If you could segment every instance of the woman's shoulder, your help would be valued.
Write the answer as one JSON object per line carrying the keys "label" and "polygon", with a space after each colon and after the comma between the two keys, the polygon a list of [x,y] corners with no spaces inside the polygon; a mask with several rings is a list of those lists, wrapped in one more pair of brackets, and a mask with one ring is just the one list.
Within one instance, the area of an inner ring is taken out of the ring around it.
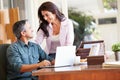
{"label": "woman's shoulder", "polygon": [[60,23],[63,25],[71,25],[72,24],[72,20],[68,18],[67,18]]}
{"label": "woman's shoulder", "polygon": [[43,35],[44,37],[45,35],[42,29],[39,29],[39,31],[37,31],[37,36]]}
{"label": "woman's shoulder", "polygon": [[73,21],[71,19],[67,18],[66,18],[61,22],[64,23],[71,23]]}

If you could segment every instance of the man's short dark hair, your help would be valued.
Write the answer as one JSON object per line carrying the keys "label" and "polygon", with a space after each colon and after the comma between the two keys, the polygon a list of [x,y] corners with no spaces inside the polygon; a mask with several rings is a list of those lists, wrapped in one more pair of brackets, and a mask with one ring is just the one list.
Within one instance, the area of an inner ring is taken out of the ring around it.
{"label": "man's short dark hair", "polygon": [[14,23],[13,27],[13,31],[14,35],[18,38],[16,39],[19,39],[21,38],[21,33],[24,29],[25,31],[25,27],[24,27],[26,23],[28,20],[23,20],[19,21],[16,21],[18,22]]}

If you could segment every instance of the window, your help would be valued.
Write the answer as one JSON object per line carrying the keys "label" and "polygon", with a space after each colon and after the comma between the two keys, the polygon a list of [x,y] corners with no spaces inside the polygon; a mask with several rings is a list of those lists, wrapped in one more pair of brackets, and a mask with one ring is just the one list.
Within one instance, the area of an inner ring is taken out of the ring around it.
{"label": "window", "polygon": [[104,18],[98,19],[98,24],[112,24],[117,23],[116,18],[117,17],[113,17],[109,18]]}

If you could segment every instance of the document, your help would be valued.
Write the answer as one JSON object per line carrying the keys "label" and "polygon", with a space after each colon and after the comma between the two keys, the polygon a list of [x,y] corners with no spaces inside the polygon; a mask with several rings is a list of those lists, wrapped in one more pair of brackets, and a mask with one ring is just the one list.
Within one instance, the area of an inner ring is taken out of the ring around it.
{"label": "document", "polygon": [[112,62],[105,62],[101,65],[105,68],[120,68],[120,61],[116,61]]}

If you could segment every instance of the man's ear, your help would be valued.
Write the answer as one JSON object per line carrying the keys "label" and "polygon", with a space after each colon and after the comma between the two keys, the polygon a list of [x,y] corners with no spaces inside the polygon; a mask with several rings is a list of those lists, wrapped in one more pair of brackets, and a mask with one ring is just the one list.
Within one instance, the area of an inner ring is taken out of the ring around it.
{"label": "man's ear", "polygon": [[23,36],[25,36],[25,31],[22,31],[21,34]]}

